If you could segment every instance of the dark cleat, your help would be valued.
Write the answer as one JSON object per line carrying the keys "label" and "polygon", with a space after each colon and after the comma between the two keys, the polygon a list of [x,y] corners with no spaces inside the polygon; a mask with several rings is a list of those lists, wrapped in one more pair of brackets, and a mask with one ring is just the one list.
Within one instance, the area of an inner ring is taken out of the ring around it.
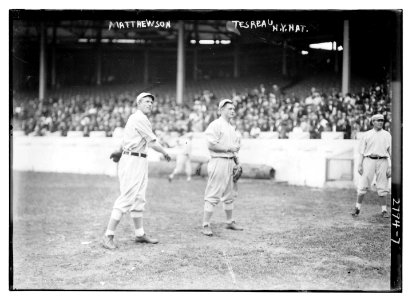
{"label": "dark cleat", "polygon": [[145,233],[144,235],[140,237],[136,237],[135,240],[136,243],[142,243],[157,244],[159,241],[158,240],[154,238],[149,238]]}
{"label": "dark cleat", "polygon": [[230,222],[232,223],[226,224],[226,227],[225,228],[227,229],[239,231],[243,231],[243,228],[235,224],[235,221]]}
{"label": "dark cleat", "polygon": [[210,225],[205,225],[202,230],[201,233],[207,236],[212,236],[213,234],[213,233],[211,229]]}
{"label": "dark cleat", "polygon": [[387,211],[385,210],[386,211],[382,211],[381,216],[384,218],[389,218],[390,217]]}
{"label": "dark cleat", "polygon": [[355,208],[351,214],[353,217],[357,217],[359,215],[360,211],[356,206]]}

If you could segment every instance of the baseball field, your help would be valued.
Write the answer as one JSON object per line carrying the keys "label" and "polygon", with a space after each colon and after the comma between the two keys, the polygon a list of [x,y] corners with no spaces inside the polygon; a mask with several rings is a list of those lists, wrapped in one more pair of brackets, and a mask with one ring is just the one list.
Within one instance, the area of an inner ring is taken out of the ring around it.
{"label": "baseball field", "polygon": [[100,243],[108,221],[113,203],[119,192],[118,180],[114,177],[86,175],[25,172],[13,172],[12,208],[13,218],[13,252],[11,258],[13,289],[48,290],[294,290],[329,290],[384,291],[390,289],[390,220],[380,218],[380,208],[376,194],[367,194],[359,217],[354,220],[350,214],[356,194],[355,190],[315,189],[287,185],[268,180],[240,180],[239,197],[235,205],[235,216],[237,223],[246,229],[240,233],[224,229],[224,213],[221,206],[217,208],[212,220],[213,238],[200,235],[204,193],[206,178],[195,177],[190,183],[180,177],[171,183],[165,178],[149,177],[145,218],[145,230],[148,235],[160,239],[157,245],[134,244],[131,218],[126,214],[119,226],[115,240],[120,247],[114,251],[103,249]]}

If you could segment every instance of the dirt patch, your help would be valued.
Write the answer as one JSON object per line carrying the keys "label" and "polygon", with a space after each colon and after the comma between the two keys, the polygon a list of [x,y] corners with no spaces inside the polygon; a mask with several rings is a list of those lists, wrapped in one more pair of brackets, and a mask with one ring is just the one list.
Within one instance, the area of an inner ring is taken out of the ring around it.
{"label": "dirt patch", "polygon": [[240,182],[239,198],[235,205],[235,218],[246,230],[242,232],[227,231],[224,227],[224,213],[220,205],[216,210],[211,223],[215,236],[210,238],[200,235],[204,190],[207,182],[199,177],[187,183],[183,178],[168,184],[167,178],[150,178],[147,196],[148,202],[145,214],[145,229],[148,234],[161,240],[159,245],[142,245],[133,243],[133,230],[130,217],[124,216],[115,237],[120,249],[108,252],[99,245],[120,186],[116,178],[101,176],[23,172],[13,172],[13,289],[136,290],[228,290],[389,290],[390,270],[390,220],[378,218],[380,208],[376,195],[366,197],[360,217],[353,219],[349,213],[354,204],[356,192],[352,190],[322,190],[276,184],[272,181],[245,180]]}

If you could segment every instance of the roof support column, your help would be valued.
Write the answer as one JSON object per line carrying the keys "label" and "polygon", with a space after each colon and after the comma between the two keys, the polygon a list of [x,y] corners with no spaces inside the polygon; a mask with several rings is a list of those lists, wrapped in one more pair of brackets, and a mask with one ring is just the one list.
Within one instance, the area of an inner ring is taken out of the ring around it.
{"label": "roof support column", "polygon": [[343,37],[343,52],[342,73],[342,95],[344,96],[349,92],[350,88],[350,46],[349,25],[349,20],[344,20]]}
{"label": "roof support column", "polygon": [[51,84],[52,88],[55,88],[56,84],[56,24],[53,24],[53,34],[51,52]]}
{"label": "roof support column", "polygon": [[150,50],[146,49],[144,51],[144,70],[143,77],[144,85],[147,86],[149,81],[149,51]]}
{"label": "roof support column", "polygon": [[236,43],[234,45],[234,50],[233,59],[234,57],[233,64],[234,62],[233,77],[235,78],[239,78],[239,45],[240,44]]}
{"label": "roof support column", "polygon": [[101,85],[102,73],[102,60],[101,41],[101,30],[99,30],[98,33],[96,43],[96,85],[99,86]]}
{"label": "roof support column", "polygon": [[40,53],[39,74],[39,100],[43,100],[45,98],[46,94],[46,42],[47,36],[46,27],[44,23],[45,22],[41,22],[40,27]]}
{"label": "roof support column", "polygon": [[194,48],[193,53],[193,80],[196,81],[198,80],[198,49],[196,48]]}
{"label": "roof support column", "polygon": [[179,21],[178,26],[178,44],[177,71],[177,87],[176,98],[177,104],[182,104],[183,102],[184,89],[185,71],[185,66],[184,61],[185,63],[184,42],[184,23],[183,21]]}
{"label": "roof support column", "polygon": [[286,39],[283,43],[282,64],[282,74],[283,76],[287,76],[288,75],[287,64],[287,42]]}

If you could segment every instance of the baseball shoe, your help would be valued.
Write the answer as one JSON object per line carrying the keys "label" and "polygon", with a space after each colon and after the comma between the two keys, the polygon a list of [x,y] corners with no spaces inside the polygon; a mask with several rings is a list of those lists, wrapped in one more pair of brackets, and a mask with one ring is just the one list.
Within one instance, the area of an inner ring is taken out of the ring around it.
{"label": "baseball shoe", "polygon": [[169,183],[171,183],[173,178],[171,177],[173,176],[169,175],[168,178]]}
{"label": "baseball shoe", "polygon": [[113,237],[111,238],[109,238],[109,237],[105,235],[103,238],[102,245],[103,247],[107,249],[112,250],[116,249],[117,247],[114,243]]}
{"label": "baseball shoe", "polygon": [[386,211],[382,211],[381,216],[384,218],[389,218],[390,217],[387,211],[385,210]]}
{"label": "baseball shoe", "polygon": [[243,230],[243,228],[235,224],[235,221],[230,222],[232,223],[226,224],[226,227],[224,228],[232,230],[241,231]]}
{"label": "baseball shoe", "polygon": [[357,217],[359,215],[360,211],[356,206],[351,214],[353,217]]}
{"label": "baseball shoe", "polygon": [[202,230],[201,233],[207,236],[212,236],[213,234],[213,233],[211,229],[210,225],[205,225]]}
{"label": "baseball shoe", "polygon": [[191,181],[191,177],[188,177],[187,180],[188,182]]}
{"label": "baseball shoe", "polygon": [[149,238],[145,233],[143,236],[139,237],[135,237],[135,242],[138,243],[144,243],[157,244],[159,241],[158,240],[154,238]]}

